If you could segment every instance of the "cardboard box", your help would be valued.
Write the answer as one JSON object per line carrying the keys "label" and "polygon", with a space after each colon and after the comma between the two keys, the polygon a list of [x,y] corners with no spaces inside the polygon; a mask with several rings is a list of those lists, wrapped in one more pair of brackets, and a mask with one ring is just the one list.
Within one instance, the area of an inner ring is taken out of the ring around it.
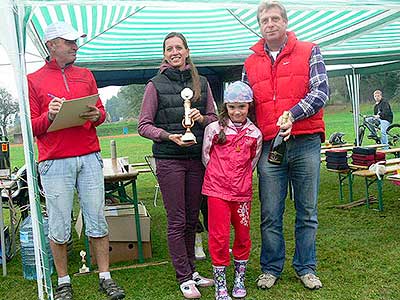
{"label": "cardboard box", "polygon": [[[138,255],[137,242],[110,242],[109,247],[109,258],[110,264],[127,261],[131,261],[135,259],[138,259]],[[152,256],[151,242],[143,242],[142,244],[143,250],[143,254],[145,259],[153,257]],[[91,263],[96,266],[97,262],[95,256],[91,254]],[[91,242],[90,244],[90,252],[94,254]]]}
{"label": "cardboard box", "polygon": [[[116,205],[107,205],[105,208],[105,214],[109,229],[109,256],[110,264],[113,263],[133,260],[138,259],[137,238],[135,216],[135,212],[133,204],[120,204]],[[140,203],[138,204],[140,221],[142,242],[144,258],[152,258],[152,253],[150,231],[150,217],[145,206]],[[97,264],[96,260],[91,243],[90,242],[91,264]],[[79,224],[79,231],[83,230]]]}
{"label": "cardboard box", "polygon": [[[106,218],[109,228],[109,238],[110,242],[128,242],[137,241],[136,225],[135,218],[134,208],[133,204],[124,204],[122,205],[114,205],[106,206],[105,210],[105,214]],[[139,203],[139,212],[141,232],[141,237],[143,242],[151,242],[150,233],[150,217],[144,205]]]}
{"label": "cardboard box", "polygon": [[[137,241],[136,225],[134,213],[134,208],[133,204],[120,204],[118,205],[109,205],[105,206],[105,214],[109,229],[109,238],[110,242],[126,242]],[[150,216],[146,208],[143,204],[139,203],[138,205],[141,229],[141,233],[142,241],[150,242]],[[75,227],[79,237],[80,237],[83,225],[81,212],[79,212]]]}

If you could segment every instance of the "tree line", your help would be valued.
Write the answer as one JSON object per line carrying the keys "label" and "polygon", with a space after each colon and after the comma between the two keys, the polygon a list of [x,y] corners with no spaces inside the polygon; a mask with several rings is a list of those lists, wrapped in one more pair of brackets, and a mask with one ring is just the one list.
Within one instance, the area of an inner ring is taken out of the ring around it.
{"label": "tree line", "polygon": [[[139,115],[144,92],[145,85],[141,84],[133,84],[121,87],[117,95],[107,100],[105,106],[108,116],[107,120],[110,122],[116,122],[122,120],[133,120],[137,119]],[[400,103],[400,71],[394,71],[385,73],[366,75],[362,75],[360,82],[360,103],[372,103],[373,99],[372,95],[374,90],[379,89],[383,91],[384,98],[391,103]],[[14,116],[18,120],[17,112],[19,111],[17,102],[6,89],[0,87],[0,126],[5,134],[7,134],[7,127]],[[342,104],[350,104],[350,99],[344,77],[329,78],[330,84],[331,96],[327,105]],[[19,127],[19,122],[16,123]]]}
{"label": "tree line", "polygon": [[[360,103],[373,103],[373,91],[379,89],[383,91],[384,98],[391,103],[400,103],[400,71],[390,72],[380,74],[362,75],[360,82]],[[121,88],[118,94],[107,101],[106,108],[110,116],[110,120],[114,122],[123,119],[137,118],[139,114],[144,92],[144,85],[130,85]],[[351,102],[346,84],[345,77],[343,76],[329,79],[331,94],[330,100],[328,101],[327,105],[343,104],[350,104]]]}
{"label": "tree line", "polygon": [[[384,99],[388,100],[391,103],[400,103],[400,71],[393,71],[395,72],[390,72],[365,75],[361,75],[360,84],[360,103],[373,103],[373,92],[378,89],[383,92]],[[346,104],[351,102],[344,75],[342,77],[329,78],[331,93],[328,105],[337,104]]]}

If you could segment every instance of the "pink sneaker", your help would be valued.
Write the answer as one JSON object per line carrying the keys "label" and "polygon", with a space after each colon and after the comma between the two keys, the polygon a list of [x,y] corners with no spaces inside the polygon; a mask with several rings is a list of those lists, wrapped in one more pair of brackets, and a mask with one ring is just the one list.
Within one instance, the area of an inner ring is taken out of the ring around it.
{"label": "pink sneaker", "polygon": [[209,287],[214,285],[214,280],[201,276],[198,272],[194,272],[192,276],[192,278],[195,282],[196,286],[201,287]]}
{"label": "pink sneaker", "polygon": [[196,282],[193,280],[188,280],[180,285],[180,288],[182,292],[184,297],[187,299],[198,299],[202,296],[196,286]]}

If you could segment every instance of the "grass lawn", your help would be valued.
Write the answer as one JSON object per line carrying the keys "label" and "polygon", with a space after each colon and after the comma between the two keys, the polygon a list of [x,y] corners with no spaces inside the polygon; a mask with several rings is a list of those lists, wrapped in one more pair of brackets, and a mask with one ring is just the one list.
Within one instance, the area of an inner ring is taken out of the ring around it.
{"label": "grass lawn", "polygon": [[[304,289],[296,277],[291,265],[291,260],[294,250],[294,222],[295,212],[292,201],[287,198],[284,225],[287,259],[282,278],[275,287],[267,291],[257,290],[255,281],[259,273],[260,235],[259,228],[260,208],[257,192],[257,180],[254,181],[254,199],[252,211],[252,249],[247,276],[248,300],[287,299],[304,299],[343,300],[356,299],[365,300],[400,299],[400,270],[399,266],[400,256],[399,187],[384,181],[384,211],[367,210],[365,206],[357,207],[350,210],[340,210],[332,207],[339,203],[337,178],[336,174],[327,172],[324,164],[321,169],[321,180],[319,202],[319,227],[317,239],[318,273],[324,286],[321,290],[311,291]],[[127,299],[183,299],[175,279],[174,270],[170,262],[166,240],[166,221],[164,209],[159,198],[159,206],[153,207],[153,201],[155,180],[151,174],[144,174],[139,176],[137,183],[139,199],[146,204],[152,218],[151,230],[153,251],[153,258],[145,262],[157,262],[168,261],[166,265],[141,267],[111,272],[113,276],[127,291]],[[22,275],[21,259],[19,253],[8,263],[8,277],[0,277],[0,299],[37,299],[37,291],[36,282],[25,280]],[[97,290],[97,274],[82,276],[73,276],[80,267],[79,251],[84,249],[83,242],[74,235],[73,249],[69,259],[69,272],[72,277],[75,300],[92,299],[106,299]],[[118,156],[129,156],[131,162],[144,161],[143,156],[151,152],[151,142],[140,137],[131,135],[122,137],[101,137],[103,157],[110,157],[110,139],[116,139]],[[327,137],[334,131],[346,132],[345,140],[349,142],[354,140],[352,117],[348,109],[331,112],[325,114]],[[21,166],[23,162],[22,146],[11,146],[12,166]],[[364,183],[361,178],[355,178],[354,199],[364,198]],[[196,264],[202,275],[211,276],[211,262],[209,258]],[[214,292],[213,288],[202,289],[202,299],[213,299]],[[230,289],[232,285],[233,270],[231,266],[228,273],[228,282]],[[111,267],[125,266],[131,263],[120,263]],[[56,283],[56,274],[52,278]]]}

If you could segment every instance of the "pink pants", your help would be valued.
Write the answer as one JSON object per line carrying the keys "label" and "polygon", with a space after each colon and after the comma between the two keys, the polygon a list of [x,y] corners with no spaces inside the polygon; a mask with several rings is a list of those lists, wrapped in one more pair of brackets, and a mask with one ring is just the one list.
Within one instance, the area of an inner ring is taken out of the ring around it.
{"label": "pink pants", "polygon": [[226,201],[222,199],[213,197],[208,197],[208,215],[209,237],[209,250],[211,257],[213,266],[229,266],[230,262],[229,246],[230,244],[230,225],[233,225],[235,233],[234,241],[232,250],[234,259],[237,260],[248,260],[250,253],[251,246],[250,229],[250,218],[251,202],[244,202]]}

